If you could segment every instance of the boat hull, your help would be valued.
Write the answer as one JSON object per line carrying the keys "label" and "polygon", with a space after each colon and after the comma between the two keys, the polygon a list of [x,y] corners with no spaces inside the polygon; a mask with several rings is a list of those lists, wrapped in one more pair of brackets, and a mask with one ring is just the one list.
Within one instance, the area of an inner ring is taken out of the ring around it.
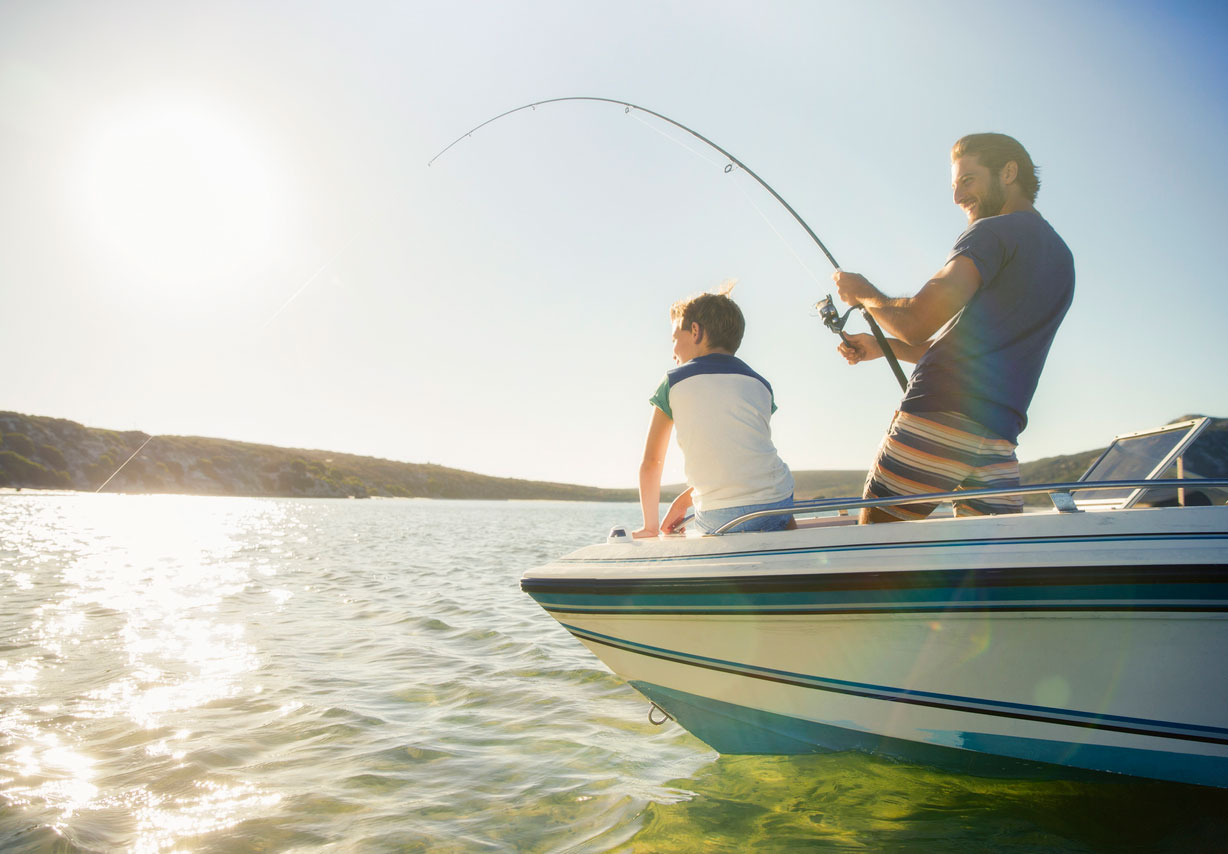
{"label": "boat hull", "polygon": [[1228,507],[1043,514],[761,534],[590,547],[526,575],[522,587],[608,666],[699,738],[722,753],[799,753],[853,749],[981,773],[1015,773],[1028,770],[1106,772],[1214,786],[1228,786],[1228,683],[1223,662],[1228,649]]}

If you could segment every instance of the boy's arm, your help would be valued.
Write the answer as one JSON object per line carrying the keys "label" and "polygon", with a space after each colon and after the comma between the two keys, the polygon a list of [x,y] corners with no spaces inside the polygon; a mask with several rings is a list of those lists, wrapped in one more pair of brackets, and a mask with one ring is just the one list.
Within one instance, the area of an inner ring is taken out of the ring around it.
{"label": "boy's arm", "polygon": [[688,487],[675,498],[662,521],[661,526],[665,533],[676,533],[686,529],[680,527],[681,523],[687,512],[693,505],[692,495],[694,487]]}
{"label": "boy's arm", "polygon": [[659,532],[658,515],[659,511],[661,477],[673,424],[672,420],[661,410],[654,407],[639,473],[639,486],[640,500],[643,519],[643,527],[632,534],[634,538],[656,537]]}

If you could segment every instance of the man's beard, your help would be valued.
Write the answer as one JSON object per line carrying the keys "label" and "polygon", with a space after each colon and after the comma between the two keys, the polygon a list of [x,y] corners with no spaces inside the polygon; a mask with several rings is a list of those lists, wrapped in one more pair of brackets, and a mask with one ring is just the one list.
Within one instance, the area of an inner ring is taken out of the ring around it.
{"label": "man's beard", "polygon": [[1001,179],[997,176],[992,176],[988,190],[983,197],[977,199],[972,217],[972,221],[987,217],[1000,215],[1005,205],[1005,192]]}

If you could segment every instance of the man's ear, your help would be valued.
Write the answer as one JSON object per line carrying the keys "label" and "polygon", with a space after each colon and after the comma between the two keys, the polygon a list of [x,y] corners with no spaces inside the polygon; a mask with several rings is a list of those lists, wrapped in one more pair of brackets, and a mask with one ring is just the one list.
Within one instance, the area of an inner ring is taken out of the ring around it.
{"label": "man's ear", "polygon": [[1000,180],[1003,185],[1009,185],[1016,181],[1018,174],[1018,166],[1017,162],[1012,160],[1007,162],[1002,168],[1000,175]]}
{"label": "man's ear", "polygon": [[704,333],[703,328],[698,322],[692,321],[691,326],[691,334],[693,338],[693,342],[697,344],[701,343],[703,338]]}

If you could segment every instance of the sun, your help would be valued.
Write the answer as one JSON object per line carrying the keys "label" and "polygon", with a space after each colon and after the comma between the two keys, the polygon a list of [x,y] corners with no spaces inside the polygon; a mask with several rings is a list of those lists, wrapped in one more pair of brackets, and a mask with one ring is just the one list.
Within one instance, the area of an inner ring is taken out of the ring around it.
{"label": "sun", "polygon": [[204,109],[185,106],[147,106],[113,115],[88,138],[80,171],[73,181],[72,193],[77,197],[89,234],[112,264],[117,264],[126,276],[170,286],[234,280],[265,264],[284,227],[285,213],[273,170],[249,135],[245,136],[240,126]]}

